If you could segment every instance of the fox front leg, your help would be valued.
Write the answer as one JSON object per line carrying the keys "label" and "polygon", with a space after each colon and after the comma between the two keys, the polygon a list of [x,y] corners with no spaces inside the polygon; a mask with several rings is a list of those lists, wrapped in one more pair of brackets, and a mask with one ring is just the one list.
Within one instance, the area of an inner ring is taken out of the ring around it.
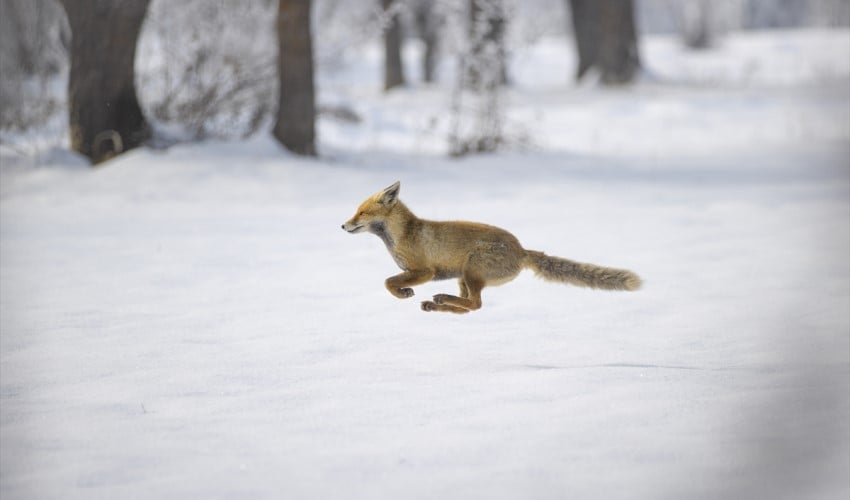
{"label": "fox front leg", "polygon": [[391,277],[385,281],[385,285],[390,293],[399,298],[408,298],[414,296],[414,291],[410,287],[424,283],[431,280],[434,276],[434,271],[430,270],[407,270],[407,271]]}

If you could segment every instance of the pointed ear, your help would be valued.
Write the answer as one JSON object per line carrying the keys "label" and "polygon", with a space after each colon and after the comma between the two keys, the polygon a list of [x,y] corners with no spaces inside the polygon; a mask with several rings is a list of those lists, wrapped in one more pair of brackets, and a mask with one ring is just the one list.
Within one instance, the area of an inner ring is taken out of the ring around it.
{"label": "pointed ear", "polygon": [[397,202],[400,189],[400,181],[397,181],[392,185],[383,190],[378,200],[378,203],[389,206],[393,205]]}

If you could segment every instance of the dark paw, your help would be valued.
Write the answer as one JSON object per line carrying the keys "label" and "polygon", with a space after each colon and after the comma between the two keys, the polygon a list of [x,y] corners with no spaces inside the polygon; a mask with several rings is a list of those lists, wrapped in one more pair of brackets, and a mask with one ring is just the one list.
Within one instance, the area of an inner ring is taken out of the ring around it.
{"label": "dark paw", "polygon": [[445,304],[449,298],[449,301],[452,296],[451,296],[447,294],[438,294],[433,296],[433,299],[434,303],[439,304]]}
{"label": "dark paw", "polygon": [[429,301],[423,301],[421,304],[421,309],[424,311],[431,311],[435,310],[437,306],[438,305],[433,302]]}
{"label": "dark paw", "polygon": [[414,292],[412,288],[399,288],[397,291],[397,296],[400,298],[409,298],[413,296],[414,296]]}

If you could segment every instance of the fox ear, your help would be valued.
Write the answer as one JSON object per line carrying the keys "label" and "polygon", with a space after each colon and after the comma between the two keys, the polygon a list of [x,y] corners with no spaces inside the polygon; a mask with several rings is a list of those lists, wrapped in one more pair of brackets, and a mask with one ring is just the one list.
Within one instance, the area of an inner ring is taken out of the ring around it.
{"label": "fox ear", "polygon": [[398,181],[384,190],[383,190],[378,200],[378,203],[385,205],[391,206],[397,202],[400,189],[400,181]]}

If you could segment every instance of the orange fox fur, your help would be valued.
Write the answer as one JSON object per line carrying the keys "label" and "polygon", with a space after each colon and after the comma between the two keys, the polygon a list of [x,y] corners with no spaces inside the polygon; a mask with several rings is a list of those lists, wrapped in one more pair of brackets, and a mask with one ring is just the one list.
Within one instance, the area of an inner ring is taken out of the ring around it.
{"label": "orange fox fur", "polygon": [[637,290],[641,285],[641,279],[631,271],[598,266],[546,255],[541,252],[524,249],[513,234],[494,226],[464,221],[431,221],[418,218],[399,200],[400,182],[375,194],[362,203],[353,217],[341,226],[349,233],[372,232],[383,240],[390,254],[403,272],[387,279],[385,284],[390,293],[399,298],[408,298],[415,295],[411,287],[428,281],[453,278],[459,279],[459,295],[439,294],[421,304],[422,310],[464,313],[479,309],[482,305],[481,292],[484,287],[503,284],[512,280],[525,268],[530,268],[539,276],[547,280],[594,288],[613,290]]}

